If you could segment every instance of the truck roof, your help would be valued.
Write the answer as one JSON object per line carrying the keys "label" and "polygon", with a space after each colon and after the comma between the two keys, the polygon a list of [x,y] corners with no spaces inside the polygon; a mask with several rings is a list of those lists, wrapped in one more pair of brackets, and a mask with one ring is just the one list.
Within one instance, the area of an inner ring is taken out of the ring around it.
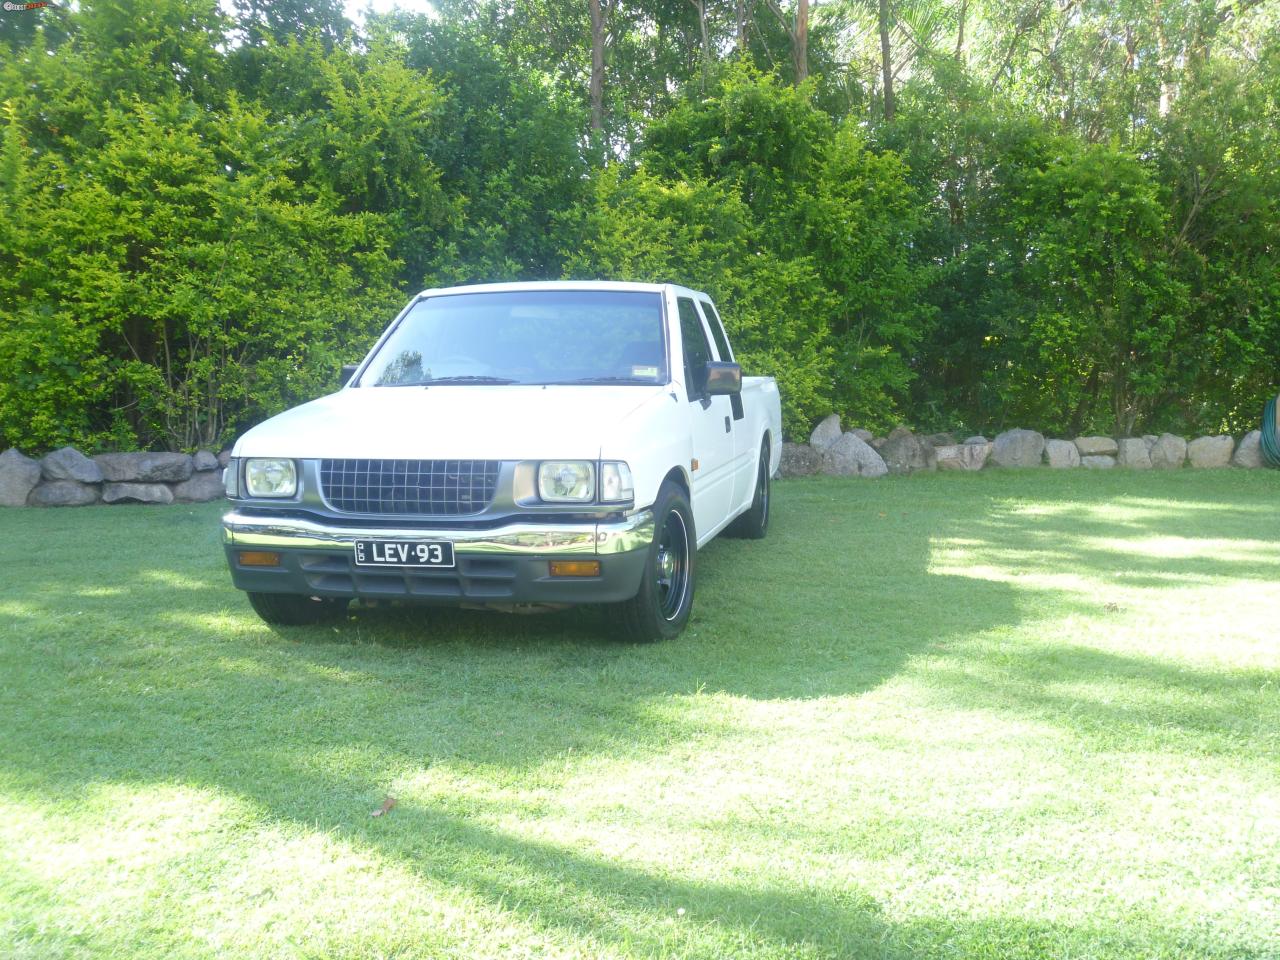
{"label": "truck roof", "polygon": [[463,285],[439,288],[429,288],[419,293],[418,297],[472,293],[560,290],[579,290],[637,292],[647,292],[660,293],[668,289],[682,294],[710,299],[705,293],[681,285],[597,280],[559,280],[555,281],[529,281]]}

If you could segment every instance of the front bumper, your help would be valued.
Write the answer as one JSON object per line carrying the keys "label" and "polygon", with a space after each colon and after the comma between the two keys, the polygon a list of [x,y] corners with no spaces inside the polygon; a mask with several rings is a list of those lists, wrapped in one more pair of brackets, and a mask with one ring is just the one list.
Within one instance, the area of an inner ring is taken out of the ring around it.
{"label": "front bumper", "polygon": [[[426,602],[531,603],[605,603],[628,599],[636,594],[654,534],[653,514],[645,510],[619,521],[606,523],[515,523],[488,529],[465,528],[445,529],[398,528],[393,525],[358,527],[338,526],[299,517],[266,517],[233,511],[223,517],[224,546],[235,587],[252,592],[281,593],[340,598]],[[403,542],[448,541],[454,543],[456,567],[449,569],[356,566],[354,562],[354,541],[371,539]],[[598,577],[551,577],[549,560],[598,558],[602,568]],[[239,550],[278,551],[281,563],[275,567],[246,566],[239,563]]]}

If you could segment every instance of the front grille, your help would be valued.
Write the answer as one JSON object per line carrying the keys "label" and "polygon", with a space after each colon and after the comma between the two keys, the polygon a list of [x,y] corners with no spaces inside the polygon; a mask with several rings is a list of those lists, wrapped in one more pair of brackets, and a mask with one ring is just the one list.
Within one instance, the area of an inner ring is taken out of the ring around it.
{"label": "front grille", "polygon": [[333,508],[342,512],[369,514],[457,516],[478,513],[487,508],[494,498],[500,465],[497,461],[467,460],[420,460],[326,459],[320,461],[320,476],[323,496]]}

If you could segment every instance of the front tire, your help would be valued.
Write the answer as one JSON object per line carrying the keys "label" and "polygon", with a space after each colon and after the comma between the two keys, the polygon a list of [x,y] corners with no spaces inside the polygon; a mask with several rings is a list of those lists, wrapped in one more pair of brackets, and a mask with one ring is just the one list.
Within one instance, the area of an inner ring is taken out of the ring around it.
{"label": "front tire", "polygon": [[655,642],[676,637],[683,631],[691,611],[695,587],[696,536],[692,512],[687,497],[679,486],[669,481],[661,486],[653,511],[655,526],[654,540],[650,546],[639,590],[633,598],[618,605],[620,617],[627,638],[637,642]]}
{"label": "front tire", "polygon": [[340,599],[322,598],[291,594],[277,594],[248,592],[247,596],[251,605],[260,618],[268,624],[283,626],[302,626],[333,622],[341,618],[347,609],[348,601]]}

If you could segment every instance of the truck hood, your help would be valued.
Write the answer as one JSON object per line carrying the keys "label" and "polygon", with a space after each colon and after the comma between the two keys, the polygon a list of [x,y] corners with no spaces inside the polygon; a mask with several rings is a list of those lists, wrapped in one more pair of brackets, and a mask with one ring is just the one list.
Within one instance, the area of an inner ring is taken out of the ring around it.
{"label": "truck hood", "polygon": [[299,458],[466,459],[512,460],[557,458],[598,459],[603,438],[647,404],[659,401],[669,389],[665,387],[582,385],[522,386],[448,385],[430,387],[348,388],[284,412],[251,429],[237,441],[232,455]]}

